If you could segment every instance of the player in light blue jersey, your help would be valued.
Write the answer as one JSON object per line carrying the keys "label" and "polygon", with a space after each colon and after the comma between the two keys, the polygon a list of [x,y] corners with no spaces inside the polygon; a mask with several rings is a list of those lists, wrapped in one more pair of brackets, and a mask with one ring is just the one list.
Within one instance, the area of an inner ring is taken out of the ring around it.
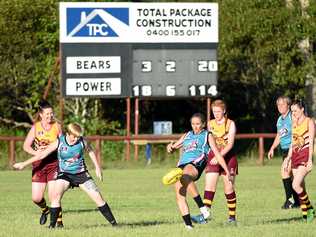
{"label": "player in light blue jersey", "polygon": [[285,192],[285,201],[283,205],[282,204],[282,209],[287,209],[300,206],[298,197],[292,187],[292,174],[291,169],[284,169],[284,160],[287,156],[291,145],[292,135],[292,115],[290,109],[291,102],[289,98],[285,96],[281,96],[277,98],[276,104],[280,115],[277,121],[277,134],[271,147],[268,154],[268,158],[271,159],[274,155],[274,149],[280,145],[283,161],[281,168],[281,175]]}
{"label": "player in light blue jersey", "polygon": [[82,136],[83,130],[79,124],[72,123],[67,126],[67,131],[66,135],[62,135],[59,139],[47,146],[47,148],[26,161],[14,164],[15,169],[22,169],[26,166],[38,160],[42,160],[51,153],[57,150],[58,155],[59,169],[50,210],[51,215],[50,228],[55,228],[61,204],[61,200],[64,194],[69,187],[80,187],[96,204],[102,214],[113,226],[117,224],[109,206],[104,200],[97,186],[87,170],[84,160],[84,151],[87,151],[95,167],[96,176],[102,181],[102,172],[97,160],[94,152],[91,147]]}
{"label": "player in light blue jersey", "polygon": [[207,155],[210,149],[215,153],[215,157],[228,175],[230,181],[231,179],[227,166],[224,159],[220,154],[216,147],[215,142],[212,136],[208,131],[204,129],[205,125],[205,120],[202,114],[196,113],[191,118],[191,124],[192,130],[180,137],[180,139],[173,143],[168,144],[167,149],[168,152],[172,152],[176,149],[182,148],[183,151],[178,163],[179,168],[183,169],[183,175],[180,180],[175,183],[176,201],[185,224],[188,229],[194,228],[193,227],[186,198],[187,191],[191,194],[200,210],[205,220],[210,215],[200,196],[195,183],[200,177],[206,165],[207,159]]}

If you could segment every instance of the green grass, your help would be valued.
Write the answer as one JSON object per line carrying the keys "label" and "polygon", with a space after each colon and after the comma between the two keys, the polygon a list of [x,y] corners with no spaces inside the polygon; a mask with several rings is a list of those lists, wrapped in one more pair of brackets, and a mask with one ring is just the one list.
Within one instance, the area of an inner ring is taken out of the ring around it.
{"label": "green grass", "polygon": [[[79,189],[69,190],[65,195],[63,200],[64,220],[65,228],[61,230],[51,230],[44,226],[39,226],[38,221],[40,213],[38,208],[33,205],[31,199],[31,189],[30,170],[20,172],[14,171],[0,171],[0,236],[21,236],[25,237],[32,236],[82,236],[86,237],[107,236],[164,236],[244,236],[316,236],[316,219],[312,225],[300,222],[301,213],[299,209],[287,210],[281,210],[280,206],[284,200],[284,195],[279,175],[279,169],[280,162],[276,161],[262,167],[241,165],[237,182],[237,194],[238,202],[237,207],[238,227],[227,227],[223,225],[227,217],[227,209],[223,193],[222,181],[219,184],[212,212],[213,219],[207,225],[195,225],[194,231],[187,231],[183,224],[175,202],[175,195],[172,187],[166,187],[161,184],[161,178],[168,168],[160,168],[154,165],[154,168],[110,169],[104,170],[104,181],[98,184],[109,203],[120,225],[118,228],[113,228],[107,223],[96,209],[94,203]],[[306,181],[309,195],[312,202],[316,199],[316,174],[314,170],[308,177]],[[192,214],[198,214],[198,207],[192,202],[192,198],[188,198]],[[204,182],[204,175],[199,182],[200,191]]]}

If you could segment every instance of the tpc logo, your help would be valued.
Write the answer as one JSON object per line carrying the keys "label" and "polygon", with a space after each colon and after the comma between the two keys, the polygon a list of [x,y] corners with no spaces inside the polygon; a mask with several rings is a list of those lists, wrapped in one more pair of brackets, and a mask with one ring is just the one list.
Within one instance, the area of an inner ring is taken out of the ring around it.
{"label": "tpc logo", "polygon": [[129,25],[129,8],[67,8],[67,36],[70,37],[118,37],[122,32],[126,31],[126,29]]}

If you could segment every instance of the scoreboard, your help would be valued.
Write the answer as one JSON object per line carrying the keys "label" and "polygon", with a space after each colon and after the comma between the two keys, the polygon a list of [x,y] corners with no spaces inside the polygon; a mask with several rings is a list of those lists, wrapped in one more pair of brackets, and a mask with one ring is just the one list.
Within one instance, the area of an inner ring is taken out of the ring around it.
{"label": "scoreboard", "polygon": [[60,31],[62,91],[64,97],[76,97],[85,96],[111,98],[132,97],[184,97],[213,96],[217,94],[217,74],[218,69],[217,56],[218,32],[218,3],[111,3],[107,2],[97,3],[91,2],[71,3],[61,2],[60,7]]}

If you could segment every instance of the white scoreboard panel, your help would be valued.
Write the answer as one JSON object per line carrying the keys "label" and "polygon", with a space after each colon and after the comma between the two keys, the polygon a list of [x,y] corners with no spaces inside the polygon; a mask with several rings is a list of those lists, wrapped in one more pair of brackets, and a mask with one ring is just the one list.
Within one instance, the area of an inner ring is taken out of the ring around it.
{"label": "white scoreboard panel", "polygon": [[213,96],[217,94],[217,76],[218,68],[217,55],[218,33],[218,3],[157,3],[89,2],[60,2],[60,37],[62,89],[63,96],[70,97],[78,97],[83,96],[112,98],[133,97],[194,97]]}

